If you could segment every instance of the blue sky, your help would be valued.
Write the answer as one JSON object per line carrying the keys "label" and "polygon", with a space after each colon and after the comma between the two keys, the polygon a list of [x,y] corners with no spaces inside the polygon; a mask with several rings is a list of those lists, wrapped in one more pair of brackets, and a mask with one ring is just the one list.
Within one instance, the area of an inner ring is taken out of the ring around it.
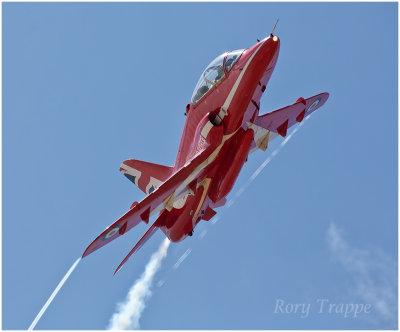
{"label": "blue sky", "polygon": [[[281,39],[280,54],[276,68],[261,102],[261,113],[266,113],[322,92],[330,92],[330,99],[295,134],[229,209],[219,208],[220,219],[215,223],[201,221],[193,237],[172,245],[154,281],[165,280],[161,287],[155,286],[140,321],[141,329],[397,329],[398,191],[397,185],[398,85],[398,3],[15,3],[2,3],[3,130],[2,329],[27,329],[67,271],[95,237],[128,210],[133,201],[140,201],[145,195],[117,171],[122,161],[131,158],[168,165],[174,162],[185,119],[183,113],[201,73],[212,60],[225,51],[246,48],[268,35],[279,17],[275,32]],[[159,231],[114,278],[113,271],[147,229],[142,223],[121,238],[82,260],[37,325],[36,329],[105,329],[111,316],[164,238]],[[229,198],[236,193],[283,139],[278,137],[265,152],[256,151],[245,165]],[[332,304],[371,304],[371,311],[355,317],[319,311],[320,299],[326,299]],[[307,318],[295,313],[274,313],[278,299],[290,304],[311,304]],[[172,267],[189,248],[190,253],[176,270]]]}

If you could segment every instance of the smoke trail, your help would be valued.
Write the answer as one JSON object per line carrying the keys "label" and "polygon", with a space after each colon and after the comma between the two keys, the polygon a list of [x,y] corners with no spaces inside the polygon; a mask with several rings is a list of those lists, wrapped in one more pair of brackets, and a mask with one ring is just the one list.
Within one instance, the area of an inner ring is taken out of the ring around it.
{"label": "smoke trail", "polygon": [[130,289],[124,303],[120,303],[116,306],[118,312],[114,313],[110,320],[110,323],[108,327],[109,330],[114,330],[139,329],[139,320],[145,307],[145,301],[152,295],[150,288],[155,274],[161,266],[162,260],[166,257],[168,248],[171,242],[166,238],[159,247],[158,251],[153,254],[142,275],[134,284]]}
{"label": "smoke trail", "polygon": [[[244,191],[247,187],[257,176],[262,170],[272,159],[296,132],[303,124],[305,122],[301,122],[285,139],[272,153],[263,163],[253,174],[249,179],[230,201],[227,205],[228,209],[234,202]],[[306,120],[308,119],[307,117]]]}
{"label": "smoke trail", "polygon": [[175,269],[179,267],[179,266],[183,261],[189,254],[191,252],[191,248],[189,248],[181,257],[173,267],[175,268]]}
{"label": "smoke trail", "polygon": [[[145,300],[151,295],[150,288],[154,275],[159,268],[164,257],[166,256],[168,247],[170,243],[166,238],[159,248],[158,252],[154,253],[143,274],[140,279],[136,281],[134,285],[129,292],[125,303],[118,304],[119,313],[115,313],[110,320],[110,324],[108,329],[112,330],[133,329],[139,329],[139,319],[145,307]],[[244,185],[227,204],[227,208],[229,208],[261,171],[272,159],[304,123],[302,121],[285,139],[253,174]],[[175,270],[189,254],[192,250],[189,248],[182,256],[174,266]],[[221,214],[212,219],[210,223],[214,224],[223,215]],[[207,233],[207,229],[200,234],[200,239]],[[158,288],[165,282],[161,279],[158,283]]]}
{"label": "smoke trail", "polygon": [[45,311],[57,294],[63,285],[75,268],[81,259],[80,257],[73,265],[61,281],[48,300],[28,329],[28,330],[32,330],[35,326]]}
{"label": "smoke trail", "polygon": [[[263,163],[253,174],[242,187],[226,205],[226,209],[230,208],[235,201],[245,190],[248,186],[257,176],[262,170],[272,159],[288,141],[304,123],[305,122],[301,122],[285,139],[271,154]],[[212,224],[215,224],[222,215],[221,213],[219,216],[214,217],[211,221]],[[307,120],[311,115],[304,119]]]}

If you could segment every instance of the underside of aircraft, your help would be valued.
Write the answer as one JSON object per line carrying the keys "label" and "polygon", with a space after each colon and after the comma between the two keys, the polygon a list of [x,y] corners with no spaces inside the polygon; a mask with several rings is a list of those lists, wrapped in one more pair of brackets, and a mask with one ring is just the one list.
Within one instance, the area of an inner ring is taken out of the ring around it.
{"label": "underside of aircraft", "polygon": [[179,242],[192,234],[197,224],[202,220],[208,221],[217,213],[215,209],[224,205],[248,156],[258,150],[266,151],[270,141],[280,136],[285,137],[288,129],[308,116],[323,105],[329,97],[329,93],[322,93],[306,99],[300,98],[293,104],[260,116],[260,101],[276,65],[280,47],[280,39],[272,34],[258,42],[250,48],[224,53],[211,62],[200,76],[190,102],[186,107],[186,120],[174,166],[165,166],[132,159],[124,161],[119,171],[147,195],[142,201],[133,203],[129,211],[106,229],[88,246],[82,257],[85,257],[122,235],[140,223],[148,224],[151,216],[158,214],[157,218],[117,268],[116,273],[145,242],[159,229],[173,242]]}

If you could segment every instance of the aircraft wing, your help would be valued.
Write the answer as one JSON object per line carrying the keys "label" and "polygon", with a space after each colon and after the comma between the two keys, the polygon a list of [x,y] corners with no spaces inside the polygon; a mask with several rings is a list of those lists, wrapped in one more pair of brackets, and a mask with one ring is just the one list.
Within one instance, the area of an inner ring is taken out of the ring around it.
{"label": "aircraft wing", "polygon": [[299,98],[296,103],[260,116],[259,115],[255,122],[249,125],[255,132],[254,142],[252,144],[249,154],[251,154],[259,148],[265,151],[270,141],[280,135],[285,137],[288,129],[298,122],[301,122],[304,118],[308,116],[323,105],[329,97],[329,93],[322,93],[307,99]]}
{"label": "aircraft wing", "polygon": [[149,221],[149,217],[165,209],[172,209],[173,202],[181,197],[188,192],[186,186],[197,177],[203,168],[213,161],[222,147],[223,143],[216,148],[209,147],[196,155],[183,167],[170,177],[155,190],[146,197],[141,202],[132,205],[131,209],[101,233],[86,249],[82,257],[83,258],[122,235],[143,221],[147,224]]}
{"label": "aircraft wing", "polygon": [[148,240],[153,234],[157,231],[158,227],[157,225],[158,219],[157,219],[146,232],[139,241],[132,249],[120,264],[116,270],[114,274],[115,275],[130,258],[133,254],[137,252]]}

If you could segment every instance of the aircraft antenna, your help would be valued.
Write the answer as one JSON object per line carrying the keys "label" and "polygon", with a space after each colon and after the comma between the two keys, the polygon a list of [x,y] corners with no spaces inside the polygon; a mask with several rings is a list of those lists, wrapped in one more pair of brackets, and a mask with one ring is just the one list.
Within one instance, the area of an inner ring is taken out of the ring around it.
{"label": "aircraft antenna", "polygon": [[273,35],[273,33],[277,24],[279,20],[280,19],[278,19],[270,35],[271,38]]}

